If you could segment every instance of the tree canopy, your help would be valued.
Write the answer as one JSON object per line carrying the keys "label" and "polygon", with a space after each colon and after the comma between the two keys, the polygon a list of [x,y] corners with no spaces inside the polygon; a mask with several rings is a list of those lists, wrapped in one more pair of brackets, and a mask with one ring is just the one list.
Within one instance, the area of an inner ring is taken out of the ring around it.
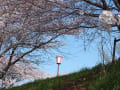
{"label": "tree canopy", "polygon": [[[43,51],[46,49],[55,47],[61,45],[61,43],[57,38],[64,35],[74,35],[79,34],[81,38],[85,40],[86,42],[90,42],[96,39],[101,37],[102,39],[101,40],[108,38],[105,33],[107,31],[103,30],[106,28],[101,28],[100,26],[99,17],[103,10],[107,10],[112,12],[116,15],[119,13],[120,9],[120,1],[118,0],[0,0],[0,56],[1,58],[7,56],[5,55],[9,56],[8,64],[6,66],[3,70],[5,72],[1,72],[2,74],[0,78],[2,79],[4,77],[11,66],[24,59],[25,56],[28,56],[34,51],[40,50]],[[118,37],[119,35],[119,19],[117,16],[116,20],[118,21],[118,24],[115,23],[111,25],[105,24],[111,29],[109,34],[112,34],[109,36]],[[17,57],[16,58],[13,62],[13,56]]]}

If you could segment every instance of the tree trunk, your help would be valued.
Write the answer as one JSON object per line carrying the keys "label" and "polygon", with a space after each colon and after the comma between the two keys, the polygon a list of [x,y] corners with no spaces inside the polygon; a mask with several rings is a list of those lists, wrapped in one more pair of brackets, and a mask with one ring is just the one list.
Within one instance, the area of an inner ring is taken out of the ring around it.
{"label": "tree trunk", "polygon": [[112,62],[113,63],[115,63],[115,55],[116,43],[116,37],[114,40],[113,51]]}

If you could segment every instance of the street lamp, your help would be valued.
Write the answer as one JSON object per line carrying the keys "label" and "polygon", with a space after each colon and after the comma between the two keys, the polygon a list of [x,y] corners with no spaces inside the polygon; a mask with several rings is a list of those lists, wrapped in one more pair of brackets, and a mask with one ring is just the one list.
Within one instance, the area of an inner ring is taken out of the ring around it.
{"label": "street lamp", "polygon": [[62,56],[56,56],[56,64],[58,64],[58,67],[57,76],[59,76],[59,65],[60,65],[62,60]]}

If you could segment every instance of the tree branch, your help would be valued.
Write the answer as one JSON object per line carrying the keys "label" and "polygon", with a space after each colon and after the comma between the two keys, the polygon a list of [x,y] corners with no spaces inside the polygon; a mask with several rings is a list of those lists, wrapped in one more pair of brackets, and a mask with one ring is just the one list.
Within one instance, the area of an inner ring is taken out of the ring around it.
{"label": "tree branch", "polygon": [[85,1],[87,3],[91,4],[91,5],[104,9],[102,8],[104,7],[99,4],[93,2],[89,0],[82,0]]}
{"label": "tree branch", "polygon": [[120,12],[120,5],[118,1],[119,0],[113,0],[114,3]]}
{"label": "tree branch", "polygon": [[110,9],[109,8],[107,5],[106,0],[101,0],[103,4],[103,8],[106,10]]}
{"label": "tree branch", "polygon": [[17,62],[22,58],[28,54],[36,50],[36,49],[41,47],[42,46],[47,45],[45,44],[49,43],[56,38],[61,35],[63,34],[58,34],[60,35],[56,35],[56,36],[51,38],[51,39],[44,43],[42,43],[39,45],[33,48],[29,51],[25,53],[20,57],[14,61],[11,65],[13,65]]}
{"label": "tree branch", "polygon": [[12,52],[9,59],[7,66],[3,69],[3,74],[2,72],[1,78],[5,78],[4,77],[9,69],[11,65],[11,60],[12,62],[13,55],[17,47],[14,47],[12,50]]}

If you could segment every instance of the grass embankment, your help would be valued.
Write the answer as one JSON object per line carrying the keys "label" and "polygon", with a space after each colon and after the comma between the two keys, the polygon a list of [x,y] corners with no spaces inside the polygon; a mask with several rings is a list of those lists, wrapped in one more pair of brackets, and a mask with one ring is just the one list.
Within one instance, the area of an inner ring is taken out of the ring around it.
{"label": "grass embankment", "polygon": [[100,64],[96,66],[91,69],[84,69],[79,72],[76,72],[71,74],[58,77],[45,79],[46,80],[38,80],[34,82],[29,83],[18,87],[15,87],[7,90],[120,90],[120,60],[116,62],[118,63],[116,64],[109,64],[105,65],[105,68],[106,72],[104,73],[102,69],[102,65]]}

